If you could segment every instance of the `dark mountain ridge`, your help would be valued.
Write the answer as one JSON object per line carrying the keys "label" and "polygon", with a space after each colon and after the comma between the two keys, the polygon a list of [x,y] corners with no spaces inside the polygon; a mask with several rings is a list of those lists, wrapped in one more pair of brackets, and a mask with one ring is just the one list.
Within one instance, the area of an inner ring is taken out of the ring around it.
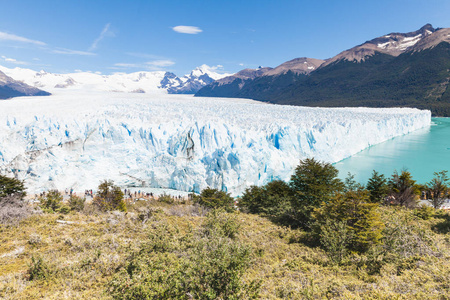
{"label": "dark mountain ridge", "polygon": [[[291,71],[274,77],[266,76],[260,76],[248,82],[236,93],[232,97],[249,98],[279,104],[332,107],[351,106],[386,107],[398,107],[403,106],[430,109],[435,116],[450,116],[450,28],[435,29],[428,23],[419,30],[407,33],[392,33],[373,39],[355,47],[344,51],[332,58],[325,61],[316,69],[307,74],[296,74]],[[214,83],[200,90],[198,94],[202,94],[203,90],[212,91],[208,96],[215,96],[211,87]]]}

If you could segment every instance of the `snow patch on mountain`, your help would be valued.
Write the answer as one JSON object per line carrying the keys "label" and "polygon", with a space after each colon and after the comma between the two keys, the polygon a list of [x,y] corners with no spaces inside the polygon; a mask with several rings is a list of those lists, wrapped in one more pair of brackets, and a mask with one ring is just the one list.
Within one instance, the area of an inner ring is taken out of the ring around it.
{"label": "snow patch on mountain", "polygon": [[81,190],[95,188],[101,180],[111,179],[121,186],[139,186],[199,191],[208,186],[225,190],[236,195],[252,184],[261,185],[275,179],[288,180],[300,159],[311,157],[328,162],[336,162],[352,155],[370,146],[430,125],[430,112],[415,109],[325,108],[310,108],[264,104],[260,102],[238,99],[202,98],[182,95],[146,94],[131,94],[68,90],[62,89],[54,95],[47,97],[26,97],[0,102],[0,172],[24,180],[30,193],[56,188]]}

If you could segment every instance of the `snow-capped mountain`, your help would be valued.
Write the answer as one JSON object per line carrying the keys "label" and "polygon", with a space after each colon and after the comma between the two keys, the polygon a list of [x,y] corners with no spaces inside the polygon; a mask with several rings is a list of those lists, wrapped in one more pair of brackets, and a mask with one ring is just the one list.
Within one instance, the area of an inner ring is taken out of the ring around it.
{"label": "snow-capped mountain", "polygon": [[360,62],[373,55],[378,52],[379,53],[387,54],[393,56],[397,56],[412,49],[417,44],[433,34],[437,31],[431,24],[427,24],[418,30],[407,33],[392,33],[373,39],[362,44],[342,52],[327,61],[321,66],[324,67],[337,61],[343,60]]}
{"label": "snow-capped mountain", "polygon": [[15,80],[4,73],[0,71],[0,99],[6,99],[19,96],[42,96],[48,95],[50,94],[39,89],[28,85],[22,82]]}
{"label": "snow-capped mountain", "polygon": [[182,77],[178,77],[173,73],[161,71],[147,72],[121,73],[117,73],[110,75],[105,75],[89,72],[81,72],[65,74],[56,74],[43,71],[37,72],[30,69],[18,68],[10,69],[0,65],[0,71],[17,80],[36,88],[42,89],[50,92],[54,92],[63,89],[78,89],[100,91],[106,91],[136,93],[185,93],[183,94],[195,93],[199,89],[217,79],[231,75],[217,73],[215,69],[206,65],[202,65],[194,70],[189,74]]}
{"label": "snow-capped mountain", "polygon": [[164,83],[164,86],[162,81],[161,86],[167,89],[168,93],[173,94],[194,94],[203,87],[215,81],[231,75],[233,74],[220,74],[215,71],[215,69],[210,67],[206,65],[201,66],[196,68],[191,73],[184,76],[180,78],[173,75],[176,75],[172,73],[166,73],[167,79],[163,79]]}

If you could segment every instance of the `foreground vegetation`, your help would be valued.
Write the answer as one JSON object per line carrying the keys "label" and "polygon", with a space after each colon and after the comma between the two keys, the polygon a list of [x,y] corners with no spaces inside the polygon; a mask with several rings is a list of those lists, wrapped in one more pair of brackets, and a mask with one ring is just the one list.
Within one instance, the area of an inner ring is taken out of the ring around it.
{"label": "foreground vegetation", "polygon": [[240,200],[240,211],[233,210],[234,199],[224,192],[207,189],[191,200],[178,202],[163,197],[159,200],[125,203],[121,198],[121,192],[110,182],[106,181],[92,202],[87,204],[83,199],[73,197],[64,204],[56,192],[49,192],[35,207],[23,206],[21,188],[9,190],[0,200],[0,298],[9,299],[296,299],[450,299],[450,213],[432,208],[416,206],[417,194],[422,190],[429,195],[431,204],[446,196],[446,172],[437,173],[434,181],[422,186],[417,185],[406,171],[394,175],[388,180],[376,172],[365,187],[355,183],[351,175],[342,183],[332,166],[311,160],[301,162],[290,182],[275,181],[265,186],[249,188]]}

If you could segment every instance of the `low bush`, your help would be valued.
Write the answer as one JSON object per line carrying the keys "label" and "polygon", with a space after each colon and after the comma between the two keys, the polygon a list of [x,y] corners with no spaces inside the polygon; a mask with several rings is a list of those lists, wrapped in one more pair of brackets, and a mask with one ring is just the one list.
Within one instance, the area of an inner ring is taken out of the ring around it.
{"label": "low bush", "polygon": [[48,279],[51,275],[51,271],[47,263],[43,259],[42,257],[36,257],[32,256],[31,258],[31,262],[28,266],[28,272],[27,270],[28,278],[30,281],[37,280],[43,280]]}
{"label": "low bush", "polygon": [[192,231],[182,232],[177,228],[165,223],[158,223],[153,226],[148,235],[147,239],[142,245],[139,251],[133,253],[111,282],[108,290],[113,299],[253,299],[259,296],[260,281],[245,282],[242,277],[249,267],[252,259],[252,248],[236,240],[239,226],[236,216],[227,213],[223,210],[213,211],[208,214],[202,228],[198,231]]}
{"label": "low bush", "polygon": [[59,210],[62,206],[63,196],[59,191],[55,190],[51,190],[46,193],[46,194],[39,198],[40,202],[42,208],[48,212],[52,213],[53,212],[59,212]]}
{"label": "low bush", "polygon": [[105,180],[98,186],[98,191],[93,200],[93,203],[101,210],[106,211],[113,210],[117,210],[126,212],[127,208],[124,199],[124,194],[118,186],[115,186],[113,181],[109,180]]}
{"label": "low bush", "polygon": [[234,198],[230,196],[230,193],[228,193],[214,189],[208,187],[201,192],[200,195],[193,195],[193,199],[194,203],[198,204],[205,207],[213,209],[222,208],[226,210],[227,212],[231,212],[235,210],[234,205]]}
{"label": "low bush", "polygon": [[23,219],[27,218],[31,214],[31,210],[22,198],[21,196],[15,195],[9,195],[0,198],[0,224],[10,225],[17,224]]}
{"label": "low bush", "polygon": [[68,201],[68,204],[71,210],[74,211],[83,211],[84,207],[85,207],[86,199],[84,198],[78,197],[80,196],[71,195]]}

